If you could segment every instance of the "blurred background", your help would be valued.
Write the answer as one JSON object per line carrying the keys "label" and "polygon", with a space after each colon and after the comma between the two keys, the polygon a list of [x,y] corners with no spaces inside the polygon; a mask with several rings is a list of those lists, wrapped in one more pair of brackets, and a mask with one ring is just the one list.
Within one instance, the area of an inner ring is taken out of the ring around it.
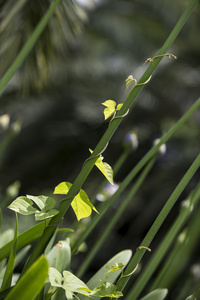
{"label": "blurred background", "polygon": [[[18,195],[39,194],[52,195],[55,186],[62,181],[73,182],[89,154],[88,148],[94,149],[109,124],[104,121],[102,102],[111,99],[119,103],[124,102],[128,94],[125,88],[125,79],[132,74],[138,81],[147,67],[144,63],[147,58],[155,56],[163,44],[189,2],[185,0],[145,0],[125,1],[87,0],[67,1],[63,0],[56,11],[42,35],[31,52],[10,82],[0,101],[0,195],[1,205],[7,217],[3,219],[3,227],[8,228],[12,222],[13,213],[6,208]],[[113,166],[123,151],[125,135],[133,129],[137,135],[138,147],[134,148],[120,170],[114,178],[115,182],[119,184],[142,157],[151,147],[154,140],[162,135],[177,121],[198,98],[200,93],[200,40],[199,36],[200,16],[200,5],[198,4],[169,52],[177,56],[177,60],[164,58],[150,81],[138,96],[127,117],[123,121],[104,152],[105,161]],[[167,152],[156,164],[147,180],[135,197],[133,202],[117,225],[111,237],[105,244],[94,265],[98,268],[117,252],[127,248],[136,249],[145,233],[199,151],[199,137],[200,113],[198,110],[167,144]],[[0,2],[0,77],[2,77],[50,5],[51,1],[6,0]],[[83,187],[90,199],[104,177],[94,168]],[[195,186],[199,176],[199,171],[181,196],[181,202]],[[174,218],[179,208],[178,205],[164,224],[163,233]],[[20,217],[20,230],[30,226],[30,218]],[[74,214],[70,211],[64,223],[70,227],[75,218]],[[198,260],[199,246],[192,255]],[[88,247],[93,243],[94,235],[88,241]],[[83,254],[75,263],[74,268],[84,256]],[[106,218],[110,220],[112,210]],[[157,238],[155,245],[160,242]],[[117,203],[113,210],[117,209]]]}

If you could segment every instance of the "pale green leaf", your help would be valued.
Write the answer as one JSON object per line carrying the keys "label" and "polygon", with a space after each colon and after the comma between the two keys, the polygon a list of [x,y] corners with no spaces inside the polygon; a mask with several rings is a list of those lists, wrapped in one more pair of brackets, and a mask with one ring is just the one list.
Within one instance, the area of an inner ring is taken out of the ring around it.
{"label": "pale green leaf", "polygon": [[35,220],[38,221],[54,217],[56,215],[60,212],[59,211],[55,209],[51,209],[53,210],[49,210],[48,212],[41,212],[43,211],[39,212],[36,212],[35,216]]}
{"label": "pale green leaf", "polygon": [[[19,213],[24,215],[28,215],[35,214],[35,220],[37,221],[45,219],[50,218],[58,214],[58,210],[53,209],[54,205],[55,205],[55,201],[53,198],[41,195],[42,196],[35,196],[27,195],[26,197],[24,196],[19,197],[13,201],[9,207],[7,207]],[[33,202],[42,210],[40,211],[33,207]]]}
{"label": "pale green leaf", "polygon": [[56,186],[54,190],[54,194],[63,194],[63,195],[68,193],[69,189],[71,188],[72,184],[68,182],[62,182]]}
{"label": "pale green leaf", "polygon": [[50,210],[54,207],[56,202],[55,201],[53,198],[46,196],[43,195],[37,196],[26,195],[27,198],[32,200],[42,211],[46,211]]}
{"label": "pale green leaf", "polygon": [[28,215],[35,214],[37,211],[37,209],[32,206],[33,204],[33,202],[31,200],[24,196],[22,196],[17,198],[7,207],[10,209],[14,211],[23,215]]}
{"label": "pale green leaf", "polygon": [[73,293],[76,292],[85,295],[89,289],[86,284],[73,274],[72,273],[68,271],[64,271],[63,273],[64,281],[63,285],[64,289]]}
{"label": "pale green leaf", "polygon": [[71,272],[67,271],[63,271],[63,275],[62,277],[61,273],[54,268],[50,266],[49,271],[49,280],[52,286],[56,287],[60,287],[64,289],[65,291],[66,297],[70,299],[72,298],[74,293],[79,293],[85,295],[89,293],[90,293],[90,291],[86,284],[73,274]]}
{"label": "pale green leaf", "polygon": [[157,289],[153,291],[148,294],[139,300],[161,300],[165,299],[166,295],[167,297],[168,290],[166,289]]}
{"label": "pale green leaf", "polygon": [[51,267],[50,266],[48,274],[49,278],[49,280],[52,286],[57,287],[63,287],[62,282],[63,282],[63,278],[59,271],[58,272],[55,268]]}
{"label": "pale green leaf", "polygon": [[132,83],[134,80],[135,84],[137,84],[137,80],[132,77],[134,76],[131,75],[127,77],[126,82],[126,89],[128,89],[128,88]]}
{"label": "pale green leaf", "polygon": [[119,111],[123,105],[123,103],[121,103],[117,105],[117,109],[115,110]]}
{"label": "pale green leaf", "polygon": [[114,114],[116,105],[116,102],[112,100],[108,100],[106,101],[101,104],[105,106],[108,107],[104,109],[104,112],[105,120],[112,116]]}

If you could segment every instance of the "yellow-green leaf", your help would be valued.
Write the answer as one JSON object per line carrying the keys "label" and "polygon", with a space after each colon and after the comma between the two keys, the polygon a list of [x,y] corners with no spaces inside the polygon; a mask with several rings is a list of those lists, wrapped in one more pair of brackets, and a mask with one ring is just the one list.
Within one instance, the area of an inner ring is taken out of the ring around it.
{"label": "yellow-green leaf", "polygon": [[115,110],[119,111],[123,105],[123,103],[121,103],[117,105],[117,109]]}
{"label": "yellow-green leaf", "polygon": [[105,120],[112,116],[113,115],[115,111],[116,103],[114,100],[108,100],[104,102],[101,104],[107,107],[104,109],[104,112]]}
{"label": "yellow-green leaf", "polygon": [[[109,163],[103,162],[103,158],[101,155],[97,160],[95,164],[97,167],[102,173],[111,184],[114,185],[113,178],[113,172],[112,167],[108,164]],[[92,153],[93,151],[90,149],[88,150]]]}
{"label": "yellow-green leaf", "polygon": [[96,209],[90,201],[86,193],[81,189],[79,193],[76,195],[71,204],[72,207],[75,213],[78,220],[78,221],[83,218],[89,217],[91,215],[92,211],[92,208],[96,213],[97,211]]}
{"label": "yellow-green leaf", "polygon": [[[86,193],[81,189],[79,193],[75,196],[71,204],[72,208],[74,211],[78,220],[78,221],[83,218],[85,218],[91,215],[93,209],[96,213],[97,211],[96,209],[90,201]],[[71,183],[67,182],[61,182],[60,184],[55,187],[54,194],[67,194],[72,185]]]}
{"label": "yellow-green leaf", "polygon": [[72,185],[71,183],[67,182],[62,182],[56,186],[54,190],[54,194],[67,194]]}

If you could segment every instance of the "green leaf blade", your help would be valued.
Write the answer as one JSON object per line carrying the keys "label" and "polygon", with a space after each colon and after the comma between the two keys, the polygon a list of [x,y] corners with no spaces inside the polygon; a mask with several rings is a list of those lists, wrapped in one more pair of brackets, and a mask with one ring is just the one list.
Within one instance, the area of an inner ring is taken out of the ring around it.
{"label": "green leaf blade", "polygon": [[15,259],[17,246],[18,226],[18,218],[16,213],[16,219],[15,232],[13,242],[13,246],[12,246],[10,254],[7,265],[3,280],[1,288],[1,292],[2,291],[11,287],[12,278],[14,270],[15,263]]}
{"label": "green leaf blade", "polygon": [[14,300],[18,299],[23,300],[28,300],[26,299],[32,300],[37,296],[43,287],[45,283],[46,279],[48,275],[48,264],[47,260],[45,256],[41,256],[28,270],[21,278],[10,292],[5,299],[6,300]]}

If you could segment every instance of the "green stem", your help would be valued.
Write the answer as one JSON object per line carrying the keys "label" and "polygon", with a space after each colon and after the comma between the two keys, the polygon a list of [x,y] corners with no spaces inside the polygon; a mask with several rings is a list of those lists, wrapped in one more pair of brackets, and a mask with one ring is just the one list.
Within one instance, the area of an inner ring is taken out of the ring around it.
{"label": "green stem", "polygon": [[77,273],[77,277],[81,277],[84,273],[97,252],[103,244],[106,239],[115,225],[134,196],[144,181],[153,166],[155,161],[155,156],[147,165],[143,171],[140,175],[133,187],[123,201],[113,217],[111,219],[109,223],[104,231],[100,236],[97,241],[80,267]]}
{"label": "green stem", "polygon": [[[44,251],[47,244],[54,232],[56,228],[61,221],[70,206],[73,199],[73,196],[77,194],[82,186],[93,167],[98,157],[94,157],[86,162],[83,167],[73,184],[67,195],[67,199],[61,201],[59,208],[59,214],[52,218],[49,225],[44,232],[33,251],[22,273],[26,271]],[[118,117],[125,114],[132,104],[137,95],[142,89],[143,85],[137,85],[133,88],[124,104],[120,110],[117,114],[117,118],[113,120],[110,124],[108,128],[99,142],[91,156],[95,156],[102,152],[123,119]],[[159,54],[164,54],[168,48],[172,45],[174,40],[180,31],[195,6],[199,2],[196,0],[192,0],[190,4],[176,25],[165,43],[159,52]],[[145,82],[150,76],[155,69],[162,58],[162,57],[153,61],[142,77],[139,83]],[[160,147],[161,143],[157,144],[157,149]],[[71,197],[71,199],[68,198]]]}
{"label": "green stem", "polygon": [[56,0],[54,1],[53,1],[48,10],[41,20],[28,40],[21,50],[11,66],[7,71],[3,77],[0,83],[0,97],[2,93],[3,93],[7,86],[10,80],[27,56],[32,49],[38,39],[44,30],[51,17],[55,11],[58,5],[60,4],[61,0]]}
{"label": "green stem", "polygon": [[72,254],[74,254],[80,245],[86,238],[105,214],[109,208],[128,185],[144,166],[156,153],[162,144],[166,143],[175,133],[186,121],[191,115],[200,105],[200,97],[194,104],[183,116],[165,135],[161,138],[159,143],[152,148],[138,163],[133,169],[126,177],[120,185],[119,188],[111,198],[107,201],[104,204],[99,211],[101,213],[95,215],[92,221],[86,229],[82,234],[78,241],[72,246]]}
{"label": "green stem", "polygon": [[[182,179],[175,189],[174,191],[155,220],[145,237],[141,243],[141,245],[145,247],[149,247],[150,244],[160,228],[164,221],[175,204],[177,200],[199,167],[200,165],[200,154],[199,154]],[[122,291],[130,278],[131,277],[126,275],[130,274],[134,270],[142,258],[145,253],[146,249],[139,249],[141,250],[137,250],[135,254],[129,264],[124,274],[124,275],[128,277],[122,277],[117,283],[117,289],[121,291]]]}
{"label": "green stem", "polygon": [[129,293],[126,297],[126,300],[133,300],[137,299],[137,298],[142,291],[154,272],[160,263],[166,253],[183,226],[186,222],[191,214],[193,210],[193,206],[195,208],[200,199],[200,185],[198,185],[195,191],[196,192],[189,196],[187,201],[191,201],[190,202],[187,208],[182,207],[179,215],[173,224],[163,240],[161,244],[146,267],[145,268],[143,272],[139,277],[138,279]]}

